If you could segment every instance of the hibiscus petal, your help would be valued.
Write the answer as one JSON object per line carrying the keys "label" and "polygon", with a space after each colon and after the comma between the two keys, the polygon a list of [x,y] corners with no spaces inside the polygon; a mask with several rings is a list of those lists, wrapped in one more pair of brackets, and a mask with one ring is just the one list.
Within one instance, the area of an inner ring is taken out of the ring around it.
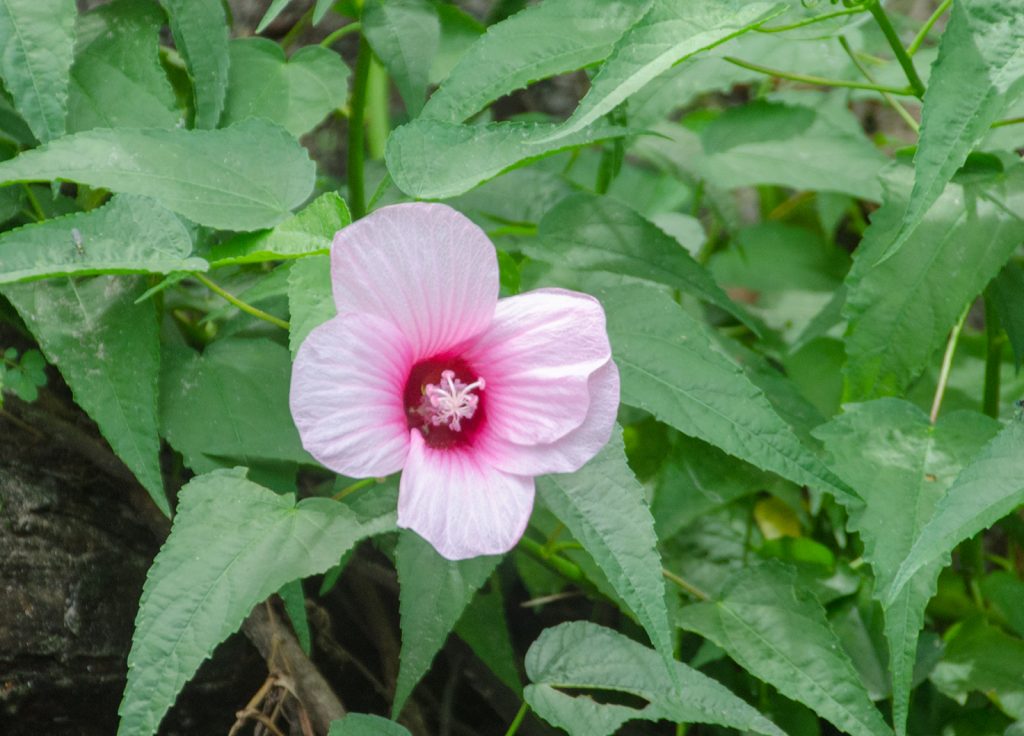
{"label": "hibiscus petal", "polygon": [[492,320],[499,288],[497,259],[494,247],[484,232],[467,218],[451,208],[440,204],[410,203],[384,207],[338,232],[334,238],[331,264],[334,298],[339,313],[366,313],[387,319],[405,334],[417,360],[431,357],[481,332]]}
{"label": "hibiscus petal", "polygon": [[540,289],[499,301],[490,327],[467,348],[462,357],[485,378],[488,429],[504,439],[520,444],[551,443],[580,426],[587,415],[590,402],[589,376],[609,361],[611,354],[603,310],[599,302],[591,296],[561,289]]}
{"label": "hibiscus petal", "polygon": [[349,477],[383,476],[400,470],[408,453],[408,427],[402,399],[405,382],[413,362],[412,349],[397,328],[384,320],[366,315],[339,315],[314,329],[302,344],[293,364],[290,397],[291,412],[305,448],[326,467]]}
{"label": "hibiscus petal", "polygon": [[510,473],[533,476],[551,473],[566,473],[578,470],[598,453],[610,439],[618,412],[620,393],[619,372],[614,362],[610,360],[589,377],[590,404],[589,410],[582,424],[560,439],[548,444],[522,445],[506,440],[489,431],[478,439],[475,447],[481,454],[484,460],[500,470]]}
{"label": "hibiscus petal", "polygon": [[419,430],[412,430],[408,459],[401,477],[398,504],[398,527],[412,529],[429,542],[444,557],[451,560],[461,560],[481,555],[500,554],[509,551],[522,536],[531,514],[535,492],[533,479],[502,472],[484,463],[472,449],[454,450],[428,448]]}

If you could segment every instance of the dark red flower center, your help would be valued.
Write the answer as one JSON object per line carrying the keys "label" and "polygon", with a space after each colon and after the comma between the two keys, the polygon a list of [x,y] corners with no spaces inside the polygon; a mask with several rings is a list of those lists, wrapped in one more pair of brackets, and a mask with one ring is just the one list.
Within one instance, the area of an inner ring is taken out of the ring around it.
{"label": "dark red flower center", "polygon": [[485,382],[463,358],[448,356],[438,356],[418,363],[410,371],[403,394],[408,426],[421,431],[428,446],[443,449],[472,444],[473,439],[485,422]]}

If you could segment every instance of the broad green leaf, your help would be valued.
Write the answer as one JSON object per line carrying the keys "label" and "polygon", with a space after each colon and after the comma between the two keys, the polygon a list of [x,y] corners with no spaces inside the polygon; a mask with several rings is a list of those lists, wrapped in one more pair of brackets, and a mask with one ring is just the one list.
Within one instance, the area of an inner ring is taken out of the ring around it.
{"label": "broad green leaf", "polygon": [[957,544],[992,525],[1024,502],[1024,420],[1019,416],[1012,419],[976,456],[962,471],[936,507],[935,513],[907,554],[887,591],[886,600],[891,602],[919,570],[940,558],[944,560]]}
{"label": "broad green leaf", "polygon": [[216,128],[224,107],[230,61],[228,20],[221,0],[160,0],[168,15],[175,44],[187,67],[193,86],[195,105],[195,127],[202,129]]}
{"label": "broad green leaf", "polygon": [[392,707],[392,717],[397,718],[415,686],[429,669],[433,660],[476,592],[487,580],[500,560],[501,556],[483,556],[457,562],[447,560],[439,555],[430,544],[411,531],[401,531],[396,551],[396,566],[400,589],[400,621],[402,640],[399,670]]}
{"label": "broad green leaf", "polygon": [[15,107],[28,124],[36,138],[44,143],[64,135],[70,70],[74,53],[76,7],[73,0],[0,0],[0,75],[14,102]]}
{"label": "broad green leaf", "polygon": [[604,60],[611,53],[615,43],[629,27],[641,18],[650,0],[546,0],[488,28],[486,33],[464,53],[441,86],[430,98],[423,110],[422,117],[453,123],[460,123],[500,97],[541,79],[582,68]]}
{"label": "broad green leaf", "polygon": [[592,557],[618,595],[636,616],[655,648],[668,663],[673,657],[661,561],[658,552],[653,518],[645,500],[643,489],[627,463],[620,432],[617,428],[611,441],[596,457],[575,473],[546,476],[538,480],[538,492],[544,502]]}
{"label": "broad green leaf", "polygon": [[629,129],[602,122],[570,135],[556,135],[560,126],[556,124],[527,122],[504,122],[475,125],[460,125],[421,118],[395,130],[388,139],[386,154],[387,165],[396,185],[408,195],[422,199],[441,199],[461,194],[509,169],[529,161],[563,150],[632,134]]}
{"label": "broad green leaf", "polygon": [[231,64],[221,125],[227,125],[251,117],[265,118],[277,123],[297,137],[306,134],[334,110],[344,105],[347,96],[349,69],[336,52],[316,45],[304,47],[287,59],[279,44],[263,38],[232,39],[229,46]]}
{"label": "broad green leaf", "polygon": [[333,299],[329,255],[319,255],[300,260],[293,264],[289,272],[289,286],[288,291],[290,318],[289,346],[293,359],[303,341],[312,329],[336,315],[336,309]]}
{"label": "broad green leaf", "polygon": [[654,0],[645,15],[618,40],[608,60],[595,77],[587,94],[558,134],[569,135],[594,123],[656,77],[681,61],[701,51],[709,49],[745,32],[782,11],[785,6],[779,3],[738,0],[706,0],[700,3],[680,2],[676,0]]}
{"label": "broad green leaf", "polygon": [[[568,622],[545,630],[530,648],[526,658],[526,667],[531,683],[525,690],[526,700],[534,711],[548,722],[574,736],[611,736],[625,721],[636,720],[715,724],[738,729],[743,732],[773,736],[784,736],[781,730],[723,685],[681,662],[672,662],[675,678],[670,677],[657,653],[614,631],[588,622]],[[649,702],[642,709],[611,703],[600,703],[585,695],[575,696],[562,692],[561,688],[590,691],[612,691],[630,694]]]}
{"label": "broad green leaf", "polygon": [[1024,74],[1024,11],[1019,4],[1010,0],[960,0],[953,5],[923,101],[921,129],[915,160],[915,182],[900,223],[874,257],[883,261],[893,256],[906,245],[927,213],[940,199],[947,184],[975,146],[988,132],[990,124],[1002,115],[1012,97],[1010,90]]}
{"label": "broad green leaf", "polygon": [[118,734],[122,736],[152,736],[183,686],[218,644],[236,631],[254,606],[292,580],[325,572],[362,538],[394,528],[393,514],[362,522],[346,506],[324,498],[311,498],[298,502],[246,480],[243,469],[217,471],[193,479],[179,492],[177,513],[170,534],[149,571],[140,604],[128,665],[128,681],[119,711],[121,718]]}
{"label": "broad green leaf", "polygon": [[991,290],[991,297],[1001,323],[1006,333],[1013,351],[1015,364],[1018,372],[1024,362],[1024,267],[1010,260],[992,283]]}
{"label": "broad green leaf", "polygon": [[[846,413],[814,431],[825,442],[832,468],[859,493],[864,503],[848,504],[849,529],[858,532],[864,544],[864,556],[874,571],[876,597],[881,599],[913,544],[933,515],[936,506],[965,464],[999,431],[998,422],[978,413],[960,412],[946,415],[934,426],[923,411],[906,401],[886,398],[859,405],[848,405]],[[893,686],[893,719],[897,733],[904,733],[917,651],[918,632],[923,628],[925,607],[934,593],[940,566],[934,562],[917,572],[913,584],[906,587],[890,605],[883,601]]]}
{"label": "broad green leaf", "polygon": [[329,192],[322,195],[291,217],[272,229],[250,233],[241,234],[213,247],[207,256],[211,264],[215,267],[286,259],[301,258],[315,254],[328,254],[335,233],[351,223],[351,216],[343,199],[335,193]]}
{"label": "broad green leaf", "polygon": [[774,410],[763,392],[743,373],[743,369],[717,349],[707,327],[694,319],[667,296],[651,288],[633,284],[602,293],[615,360],[622,373],[622,402],[648,411],[685,434],[702,439],[743,460],[795,482],[840,496],[851,493],[798,438],[793,429]]}
{"label": "broad green leaf", "polygon": [[365,6],[362,17],[362,31],[368,43],[394,80],[410,117],[416,117],[423,108],[431,65],[439,47],[441,26],[436,9],[426,0],[371,0]]}
{"label": "broad green leaf", "polygon": [[988,624],[981,618],[974,618],[962,623],[948,640],[941,659],[929,677],[939,691],[963,705],[970,693],[979,691],[995,702],[999,709],[1015,719],[1024,720],[1024,680],[1021,676],[1021,663],[1024,659],[1024,640],[1011,636]]}
{"label": "broad green leaf", "polygon": [[428,78],[429,84],[438,85],[445,80],[465,53],[488,29],[472,15],[455,5],[442,4],[436,6],[440,25],[440,35],[438,52],[434,55]]}
{"label": "broad green leaf", "polygon": [[331,725],[327,736],[410,736],[409,731],[399,724],[378,716],[354,713],[350,713],[340,720],[334,721]]}
{"label": "broad green leaf", "polygon": [[201,258],[191,258],[192,242],[185,225],[171,212],[153,200],[133,195],[117,195],[104,207],[32,224],[0,234],[0,284],[60,276],[106,273],[169,273],[175,271],[205,271],[209,265]]}
{"label": "broad green leaf", "polygon": [[288,401],[291,362],[286,348],[267,339],[225,338],[214,342],[201,354],[187,348],[174,348],[165,353],[161,382],[161,429],[168,442],[183,455],[187,465],[197,472],[206,472],[236,461],[250,466],[268,462],[287,463],[313,463],[303,448],[291,418]]}
{"label": "broad green leaf", "polygon": [[984,600],[991,610],[1005,620],[1008,627],[1018,636],[1024,636],[1024,607],[1020,606],[1024,598],[1024,581],[1011,572],[1003,570],[998,570],[985,576],[980,582],[980,587]]}
{"label": "broad green leaf", "polygon": [[176,127],[182,116],[176,105],[173,90],[159,59],[159,32],[164,23],[163,13],[148,0],[118,0],[79,17],[77,32],[77,51],[72,68],[68,102],[67,129],[70,133],[96,128],[146,127],[163,128]]}
{"label": "broad green leaf", "polygon": [[14,306],[40,345],[48,361],[58,368],[71,389],[77,404],[94,420],[114,451],[135,475],[160,509],[169,516],[170,508],[164,491],[159,459],[160,445],[157,429],[157,391],[159,367],[158,317],[152,302],[135,305],[135,300],[144,289],[139,279],[111,276],[99,276],[82,280],[63,279],[3,287],[2,293]]}
{"label": "broad green leaf", "polygon": [[611,198],[581,193],[562,200],[545,215],[538,227],[539,245],[527,245],[524,252],[531,257],[577,271],[601,271],[629,276],[660,283],[693,295],[728,312],[746,324],[751,325],[748,315],[726,295],[709,274],[675,239],[633,210]]}
{"label": "broad green leaf", "polygon": [[874,214],[871,225],[855,254],[854,264],[847,279],[847,299],[842,313],[850,321],[846,337],[847,364],[844,370],[847,400],[860,400],[899,393],[919,374],[942,343],[963,309],[1000,270],[1024,236],[1024,220],[1014,214],[1024,208],[1024,167],[1016,166],[1006,173],[976,182],[949,184],[937,203],[919,223],[898,253],[878,264],[878,257],[901,222],[908,171],[896,169],[885,182],[888,192],[885,205]]}
{"label": "broad green leaf", "polygon": [[823,607],[805,591],[795,586],[795,573],[779,563],[767,563],[739,570],[731,576],[720,598],[683,608],[678,618],[680,627],[699,634],[722,648],[748,672],[778,689],[785,696],[804,704],[851,736],[887,736],[893,733],[872,703],[854,667],[828,623]]}
{"label": "broad green leaf", "polygon": [[199,224],[222,229],[251,230],[276,225],[307,198],[313,189],[315,168],[304,149],[282,129],[264,120],[246,120],[223,130],[206,131],[139,129],[106,130],[98,129],[70,135],[0,164],[0,185],[28,181],[69,180],[115,191],[148,196]]}

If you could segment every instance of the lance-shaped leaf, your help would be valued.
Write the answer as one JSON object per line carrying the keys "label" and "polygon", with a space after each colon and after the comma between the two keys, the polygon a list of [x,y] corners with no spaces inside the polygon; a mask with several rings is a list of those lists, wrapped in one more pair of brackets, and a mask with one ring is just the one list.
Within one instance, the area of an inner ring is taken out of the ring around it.
{"label": "lance-shaped leaf", "polygon": [[203,259],[191,257],[192,241],[186,228],[179,218],[154,200],[132,195],[118,195],[102,208],[44,221],[0,234],[0,284],[59,276],[107,273],[169,273],[173,271],[205,271],[209,265]]}
{"label": "lance-shaped leaf", "polygon": [[439,47],[441,28],[437,10],[426,0],[371,0],[366,5],[362,17],[363,34],[373,50],[394,80],[405,104],[410,117],[416,117],[423,108],[431,65]]}
{"label": "lance-shaped leaf", "polygon": [[409,731],[399,724],[374,715],[350,713],[342,719],[332,722],[327,736],[410,736]]}
{"label": "lance-shaped leaf", "polygon": [[221,0],[160,0],[168,15],[176,47],[184,60],[193,84],[195,107],[195,128],[216,128],[222,112],[227,88],[230,59],[228,46],[229,32],[227,17]]}
{"label": "lance-shaped leaf", "polygon": [[[625,721],[636,720],[715,724],[766,736],[783,736],[783,732],[767,719],[721,684],[680,662],[673,662],[674,680],[666,671],[657,653],[614,631],[588,622],[570,622],[546,629],[530,648],[525,662],[531,683],[525,690],[526,700],[538,715],[573,736],[611,736]],[[562,688],[591,691],[614,691],[629,694],[649,701],[642,709],[611,703],[600,703],[586,696],[573,696],[563,692]]]}
{"label": "lance-shaped leaf", "polygon": [[179,494],[177,514],[170,534],[147,575],[128,661],[128,680],[119,712],[121,717],[118,733],[122,736],[152,736],[183,686],[218,644],[236,631],[254,606],[292,580],[325,572],[362,538],[394,528],[393,513],[363,522],[348,507],[325,498],[312,498],[298,502],[246,480],[243,469],[216,471],[193,479]]}
{"label": "lance-shaped leaf", "polygon": [[0,163],[0,185],[18,182],[64,179],[121,192],[148,196],[200,224],[223,229],[252,230],[277,224],[306,199],[313,190],[315,167],[304,149],[282,129],[267,121],[250,119],[219,131],[205,131],[142,129],[92,130],[70,135]]}

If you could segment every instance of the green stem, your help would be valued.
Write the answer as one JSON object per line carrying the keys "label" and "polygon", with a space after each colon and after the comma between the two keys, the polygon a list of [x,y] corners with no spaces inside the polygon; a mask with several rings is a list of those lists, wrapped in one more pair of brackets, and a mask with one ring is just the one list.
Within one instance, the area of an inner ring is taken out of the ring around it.
{"label": "green stem", "polygon": [[745,61],[728,55],[725,60],[737,66],[778,78],[810,84],[835,87],[861,89],[907,96],[912,96],[916,93],[910,87],[893,87],[852,81],[831,79],[810,75],[806,75],[778,70]]}
{"label": "green stem", "polygon": [[519,549],[526,553],[553,571],[572,582],[588,588],[592,587],[580,567],[564,558],[549,552],[543,545],[528,537],[523,537],[518,544]]}
{"label": "green stem", "polygon": [[287,52],[294,44],[303,31],[307,28],[311,21],[315,7],[310,7],[308,11],[301,16],[280,41],[281,47]]}
{"label": "green stem", "polygon": [[937,419],[950,374],[952,362],[958,341],[968,314],[972,305],[968,303],[950,334],[942,362],[939,378],[930,413],[930,422],[934,425]]}
{"label": "green stem", "polygon": [[944,0],[919,31],[911,43],[907,48],[907,55],[912,56],[918,51],[932,28],[938,20],[949,8],[952,4],[952,0]]}
{"label": "green stem", "polygon": [[520,726],[524,719],[529,708],[528,704],[524,701],[517,712],[506,733],[505,736],[513,736],[517,733]]}
{"label": "green stem", "polygon": [[38,199],[29,184],[23,184],[27,197],[33,212],[37,218],[39,222],[41,222],[47,219]]}
{"label": "green stem", "polygon": [[[900,102],[888,92],[882,92],[881,94],[886,101],[915,133],[919,133],[920,127],[918,123]],[[839,41],[846,53],[857,68],[868,81],[874,84],[877,83],[868,69],[860,60],[849,44],[844,36],[840,36]]]}
{"label": "green stem", "polygon": [[705,601],[709,600],[710,596],[705,592],[696,586],[690,583],[680,576],[668,570],[663,568],[662,573],[664,577],[698,600]]}
{"label": "green stem", "polygon": [[350,107],[348,129],[348,151],[347,172],[349,204],[353,219],[360,219],[365,213],[364,148],[364,128],[367,80],[372,59],[372,52],[365,38],[361,38],[356,62]]}
{"label": "green stem", "polygon": [[986,340],[986,357],[983,402],[983,413],[995,419],[999,417],[1002,357],[1005,340],[999,318],[991,298],[987,292],[984,297]]}
{"label": "green stem", "polygon": [[805,19],[801,21],[783,26],[767,27],[761,27],[755,28],[756,31],[764,33],[778,33],[800,28],[839,17],[861,13],[867,10],[866,6],[861,5]]}
{"label": "green stem", "polygon": [[326,48],[330,47],[338,40],[350,34],[361,30],[361,22],[352,22],[338,29],[331,33],[321,41],[319,45]]}
{"label": "green stem", "polygon": [[912,60],[905,49],[879,0],[873,0],[867,8],[878,24],[906,75],[915,96],[919,98],[923,98],[925,91],[925,86],[918,74]]}
{"label": "green stem", "polygon": [[367,478],[355,482],[351,484],[332,496],[333,500],[340,501],[355,492],[378,482],[378,478]]}
{"label": "green stem", "polygon": [[371,57],[371,62],[367,81],[366,110],[367,147],[371,159],[380,160],[384,159],[385,146],[390,130],[388,103],[388,76],[386,70],[376,59]]}
{"label": "green stem", "polygon": [[290,326],[288,322],[261,310],[241,300],[228,292],[202,274],[194,271],[193,277],[212,291],[242,311],[255,317],[286,330],[288,330]]}
{"label": "green stem", "polygon": [[993,128],[998,128],[1018,124],[1024,123],[1024,117],[1016,117],[997,121],[990,126]]}

